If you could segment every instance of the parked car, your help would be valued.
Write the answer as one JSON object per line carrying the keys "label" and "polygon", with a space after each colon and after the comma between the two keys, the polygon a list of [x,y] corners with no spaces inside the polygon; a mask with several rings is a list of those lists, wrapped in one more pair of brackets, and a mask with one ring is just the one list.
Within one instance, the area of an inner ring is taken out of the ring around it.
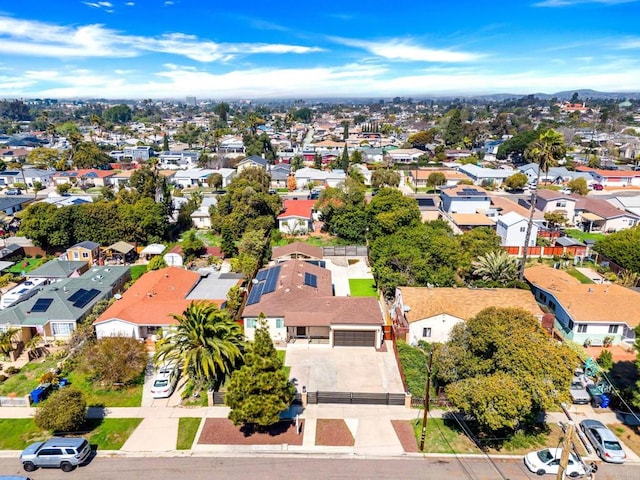
{"label": "parked car", "polygon": [[[537,451],[528,453],[524,458],[524,463],[530,471],[538,475],[551,474],[557,475],[562,454],[562,448],[548,448]],[[570,453],[567,466],[566,474],[570,477],[574,478],[585,475],[585,467],[573,453]]]}
{"label": "parked car", "polygon": [[601,422],[596,420],[587,419],[580,422],[580,428],[593,446],[597,455],[606,462],[615,463],[625,463],[626,455],[617,437]]}
{"label": "parked car", "polygon": [[593,187],[593,190],[600,191],[602,191],[604,188],[604,186],[600,184],[596,183],[594,183],[592,187]]}
{"label": "parked car", "polygon": [[569,389],[570,396],[574,404],[586,405],[590,403],[591,398],[586,388],[586,386],[580,378],[576,376],[574,376]]}
{"label": "parked car", "polygon": [[162,365],[159,369],[157,374],[154,379],[151,389],[152,398],[167,398],[171,396],[176,387],[179,375],[179,371],[178,368],[172,365]]}
{"label": "parked car", "polygon": [[65,472],[69,472],[86,461],[91,452],[89,443],[84,438],[68,438],[54,437],[48,440],[34,443],[28,446],[22,453],[20,457],[21,462],[25,471],[31,472],[40,467],[60,468]]}
{"label": "parked car", "polygon": [[6,190],[6,195],[21,195],[22,193],[21,189],[13,188]]}

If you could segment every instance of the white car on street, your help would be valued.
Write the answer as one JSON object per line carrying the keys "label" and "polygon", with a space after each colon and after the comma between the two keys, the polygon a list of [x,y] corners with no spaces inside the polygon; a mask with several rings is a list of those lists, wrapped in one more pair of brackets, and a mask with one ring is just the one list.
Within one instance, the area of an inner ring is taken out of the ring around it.
{"label": "white car on street", "polygon": [[151,389],[152,398],[167,398],[171,396],[176,387],[179,375],[179,370],[175,366],[163,365],[158,370],[158,372],[155,377]]}
{"label": "white car on street", "polygon": [[[547,448],[535,452],[531,452],[524,457],[524,463],[530,471],[538,475],[551,474],[557,475],[562,455],[562,448]],[[584,466],[574,454],[570,453],[567,466],[566,475],[573,478],[585,475],[585,470]]]}

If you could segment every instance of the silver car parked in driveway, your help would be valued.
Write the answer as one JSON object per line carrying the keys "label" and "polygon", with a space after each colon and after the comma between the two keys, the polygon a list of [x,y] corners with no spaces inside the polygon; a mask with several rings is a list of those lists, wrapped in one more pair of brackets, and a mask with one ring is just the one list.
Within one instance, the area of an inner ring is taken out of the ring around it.
{"label": "silver car parked in driveway", "polygon": [[597,455],[606,462],[613,463],[622,463],[626,460],[626,455],[617,437],[601,422],[596,420],[587,419],[580,422],[580,427],[595,449]]}

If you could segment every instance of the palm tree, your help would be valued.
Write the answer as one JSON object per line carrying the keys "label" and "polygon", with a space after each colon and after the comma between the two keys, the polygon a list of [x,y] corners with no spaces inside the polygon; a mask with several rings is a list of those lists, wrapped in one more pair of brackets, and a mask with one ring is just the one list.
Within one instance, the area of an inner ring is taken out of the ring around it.
{"label": "palm tree", "polygon": [[519,277],[520,281],[524,281],[524,270],[526,265],[533,222],[533,218],[536,208],[537,190],[542,171],[546,174],[551,166],[556,165],[558,160],[564,157],[566,151],[563,136],[551,128],[539,135],[539,139],[530,144],[525,151],[525,157],[538,164],[536,186],[532,192],[529,218],[526,232],[522,258],[520,268]]}
{"label": "palm tree", "polygon": [[509,256],[505,250],[488,252],[484,255],[479,256],[477,260],[472,263],[474,275],[479,276],[485,281],[491,281],[503,283],[508,283],[512,281],[516,278],[518,271],[517,259]]}
{"label": "palm tree", "polygon": [[14,349],[14,342],[20,330],[16,328],[9,328],[0,334],[0,354],[4,357],[9,356]]}
{"label": "palm tree", "polygon": [[191,303],[181,315],[172,315],[178,322],[177,328],[159,342],[155,356],[155,363],[176,363],[180,365],[194,385],[205,388],[214,388],[223,384],[225,380],[242,361],[244,344],[242,330],[239,324],[233,321],[226,311],[219,310],[215,304],[202,301]]}

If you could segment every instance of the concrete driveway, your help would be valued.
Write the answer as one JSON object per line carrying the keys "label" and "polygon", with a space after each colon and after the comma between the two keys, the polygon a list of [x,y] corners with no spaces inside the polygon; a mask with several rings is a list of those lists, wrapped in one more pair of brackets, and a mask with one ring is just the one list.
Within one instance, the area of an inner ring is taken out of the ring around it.
{"label": "concrete driveway", "polygon": [[294,379],[300,393],[305,385],[308,391],[347,392],[403,393],[404,390],[392,348],[389,344],[386,352],[380,352],[368,347],[336,347],[332,348],[327,345],[310,345],[298,343],[287,345],[285,364],[291,367],[290,378]]}

